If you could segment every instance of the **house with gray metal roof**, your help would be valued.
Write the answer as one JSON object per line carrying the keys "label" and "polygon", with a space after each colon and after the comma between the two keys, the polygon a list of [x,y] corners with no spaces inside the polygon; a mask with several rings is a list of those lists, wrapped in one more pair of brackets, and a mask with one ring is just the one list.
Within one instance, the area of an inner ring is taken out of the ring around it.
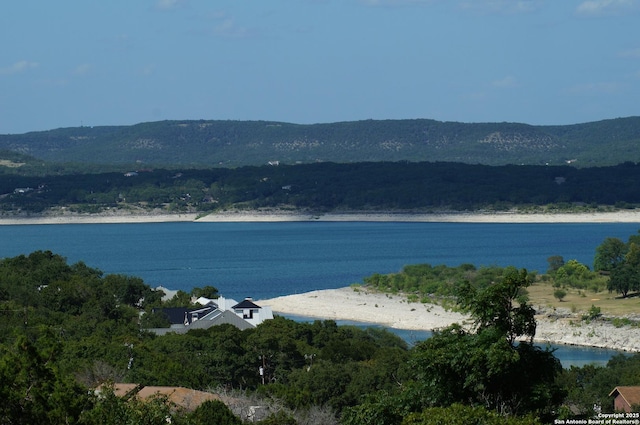
{"label": "house with gray metal roof", "polygon": [[204,306],[200,308],[167,308],[154,310],[154,314],[164,314],[170,322],[170,328],[153,328],[148,330],[159,335],[164,335],[168,333],[174,333],[183,334],[192,329],[206,329],[212,326],[224,324],[230,324],[242,330],[255,327],[266,320],[273,319],[273,314],[270,307],[259,307],[249,297],[239,303],[232,299],[221,298],[213,300],[200,297],[196,302]]}

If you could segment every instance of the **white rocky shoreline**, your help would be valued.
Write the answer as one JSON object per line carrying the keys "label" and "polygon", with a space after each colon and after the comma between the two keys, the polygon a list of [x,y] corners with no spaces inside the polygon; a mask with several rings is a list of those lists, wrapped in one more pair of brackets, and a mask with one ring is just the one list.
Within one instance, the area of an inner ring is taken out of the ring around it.
{"label": "white rocky shoreline", "polygon": [[[438,305],[407,302],[406,297],[376,292],[362,287],[346,287],[337,289],[321,290],[257,301],[258,305],[270,306],[275,313],[334,320],[345,320],[378,324],[390,328],[412,330],[437,330],[455,323],[470,325],[469,317],[446,309]],[[540,307],[536,316],[537,328],[535,341],[541,343],[575,345],[610,349],[631,352],[640,352],[640,327],[628,325],[617,327],[610,322],[601,320],[583,321],[579,313],[567,314],[557,317]]]}
{"label": "white rocky shoreline", "polygon": [[609,322],[598,320],[588,322],[582,321],[578,318],[561,320],[549,320],[538,317],[537,324],[536,341],[544,343],[595,347],[630,352],[640,352],[640,327],[627,325],[618,327]]}
{"label": "white rocky shoreline", "polygon": [[457,211],[431,212],[360,211],[328,212],[299,211],[282,209],[218,211],[206,214],[193,212],[169,212],[159,209],[152,210],[115,208],[96,213],[84,213],[72,212],[64,207],[39,214],[21,213],[0,213],[0,225],[42,224],[123,223],[182,222],[301,222],[310,221],[347,222],[438,222],[481,223],[640,223],[640,209],[597,212],[530,212],[532,213],[481,211],[471,212]]}

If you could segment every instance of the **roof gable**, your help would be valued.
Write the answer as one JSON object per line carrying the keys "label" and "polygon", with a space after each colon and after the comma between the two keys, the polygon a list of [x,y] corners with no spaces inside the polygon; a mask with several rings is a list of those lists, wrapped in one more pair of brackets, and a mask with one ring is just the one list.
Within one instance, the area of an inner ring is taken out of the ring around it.
{"label": "roof gable", "polygon": [[640,405],[640,386],[619,386],[614,388],[609,395],[615,397],[621,396],[629,406]]}
{"label": "roof gable", "polygon": [[188,326],[165,328],[153,328],[148,330],[160,336],[172,333],[181,334],[185,334],[193,329],[206,329],[223,324],[229,324],[234,326],[241,330],[243,330],[256,327],[254,325],[230,311],[224,311],[216,310],[203,318],[193,322]]}
{"label": "roof gable", "polygon": [[260,309],[261,307],[252,302],[250,299],[246,299],[232,307],[234,309]]}
{"label": "roof gable", "polygon": [[184,322],[185,313],[189,310],[185,307],[170,307],[172,308],[167,308],[153,309],[154,313],[158,312],[166,316],[171,324],[178,324]]}
{"label": "roof gable", "polygon": [[197,313],[199,318],[205,316],[213,311],[218,307],[214,304],[199,308],[174,307],[168,308],[154,309],[154,312],[158,311],[165,315],[168,319],[171,324],[184,324],[186,319],[187,324],[192,322],[193,315]]}
{"label": "roof gable", "polygon": [[209,316],[203,319],[193,323],[190,327],[191,329],[200,328],[206,328],[223,324],[230,324],[242,330],[256,327],[255,326],[234,313],[230,311],[224,311],[219,314],[213,315],[209,318]]}

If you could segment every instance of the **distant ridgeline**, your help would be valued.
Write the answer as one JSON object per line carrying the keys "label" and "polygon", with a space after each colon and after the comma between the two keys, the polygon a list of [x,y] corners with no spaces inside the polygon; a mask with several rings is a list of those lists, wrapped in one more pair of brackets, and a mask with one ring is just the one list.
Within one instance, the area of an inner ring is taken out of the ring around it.
{"label": "distant ridgeline", "polygon": [[141,167],[191,168],[234,167],[250,165],[326,162],[435,161],[493,165],[517,164],[544,165],[571,164],[578,167],[613,165],[627,161],[640,162],[640,117],[628,117],[573,125],[539,126],[515,123],[471,123],[443,122],[426,119],[398,120],[373,120],[306,125],[261,121],[168,121],[144,123],[128,126],[77,127],[14,135],[0,135],[0,167],[17,167],[25,158],[52,163],[75,163],[83,166],[137,164]]}

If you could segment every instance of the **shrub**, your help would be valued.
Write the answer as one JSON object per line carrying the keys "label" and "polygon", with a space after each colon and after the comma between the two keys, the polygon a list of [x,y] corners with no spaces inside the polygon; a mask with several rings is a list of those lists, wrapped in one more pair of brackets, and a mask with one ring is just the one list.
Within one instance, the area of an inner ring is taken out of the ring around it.
{"label": "shrub", "polygon": [[562,302],[563,298],[567,295],[567,292],[565,290],[561,289],[558,289],[554,291],[554,297],[559,300],[558,301]]}

